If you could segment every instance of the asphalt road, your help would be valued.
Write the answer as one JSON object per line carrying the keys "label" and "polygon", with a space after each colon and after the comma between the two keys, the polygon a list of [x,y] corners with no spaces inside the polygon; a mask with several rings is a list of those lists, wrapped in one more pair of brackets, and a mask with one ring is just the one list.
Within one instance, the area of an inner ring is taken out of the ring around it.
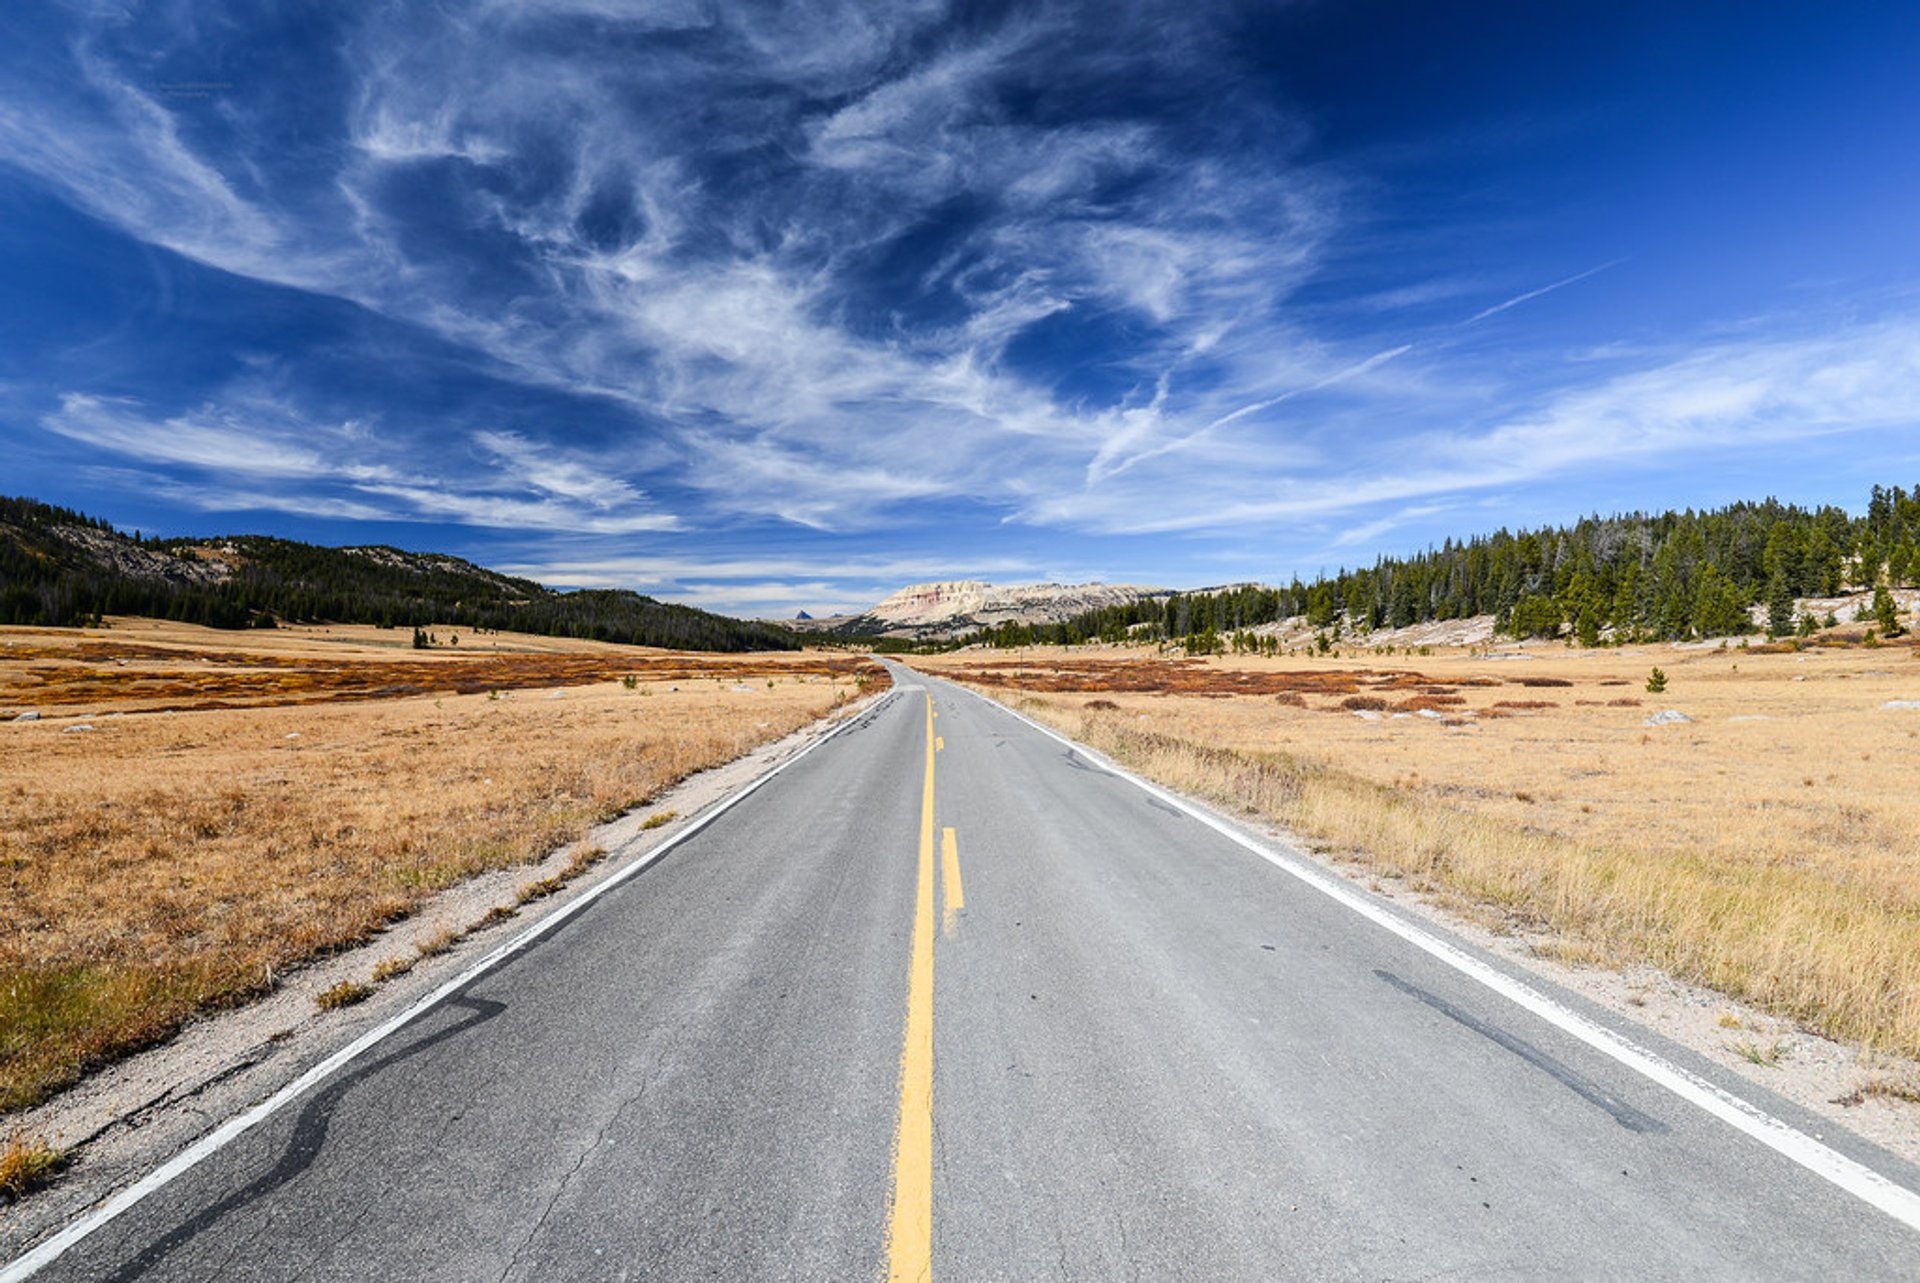
{"label": "asphalt road", "polygon": [[[896,694],[632,880],[67,1250],[41,1279],[868,1279],[926,1269],[946,1279],[1912,1278],[1920,1274],[1920,1233],[1254,854],[1194,817],[974,696],[902,671]],[[1826,1143],[1911,1189],[1915,1171],[1826,1126]],[[1730,1083],[1757,1107],[1811,1133],[1824,1126]],[[1709,1079],[1715,1072],[1640,1030],[1633,1038]]]}

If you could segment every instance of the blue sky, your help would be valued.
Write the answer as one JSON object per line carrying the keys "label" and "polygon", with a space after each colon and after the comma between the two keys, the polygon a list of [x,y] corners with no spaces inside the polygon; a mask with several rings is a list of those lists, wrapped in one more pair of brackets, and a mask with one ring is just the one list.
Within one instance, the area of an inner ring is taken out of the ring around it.
{"label": "blue sky", "polygon": [[923,579],[1086,580],[1191,586],[1312,574],[1499,527],[1764,496],[1860,508],[1873,482],[1920,481],[1920,10],[1907,5],[1416,3],[977,5],[575,0],[363,4],[73,3],[7,5],[0,24],[0,490],[79,507],[149,533],[253,532],[448,551],[562,586],[615,585],[740,614],[831,613]]}

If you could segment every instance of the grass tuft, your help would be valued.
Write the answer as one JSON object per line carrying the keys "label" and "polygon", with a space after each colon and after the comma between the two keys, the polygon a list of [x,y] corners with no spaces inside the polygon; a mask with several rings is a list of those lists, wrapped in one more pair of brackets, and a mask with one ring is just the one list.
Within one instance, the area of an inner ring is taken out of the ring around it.
{"label": "grass tuft", "polygon": [[42,1138],[15,1131],[0,1148],[0,1202],[16,1201],[30,1192],[46,1184],[68,1164],[69,1156],[65,1151],[51,1146]]}
{"label": "grass tuft", "polygon": [[316,1005],[325,1010],[333,1010],[356,1004],[371,996],[374,991],[372,985],[349,980],[344,980],[316,995]]}
{"label": "grass tuft", "polygon": [[376,984],[388,981],[412,970],[418,959],[396,956],[382,960],[372,970],[372,979]]}
{"label": "grass tuft", "polygon": [[427,958],[447,952],[463,937],[463,932],[449,928],[437,933],[417,946],[417,953],[420,958]]}
{"label": "grass tuft", "polygon": [[667,810],[648,817],[640,826],[642,831],[648,831],[662,827],[670,823],[677,818],[677,811]]}
{"label": "grass tuft", "polygon": [[1783,1042],[1776,1040],[1764,1047],[1750,1040],[1743,1040],[1728,1044],[1728,1048],[1741,1058],[1753,1064],[1771,1067],[1777,1066],[1782,1057],[1786,1054],[1787,1048]]}
{"label": "grass tuft", "polygon": [[521,889],[518,894],[519,904],[525,904],[555,894],[564,887],[566,879],[562,876],[552,876],[529,884]]}

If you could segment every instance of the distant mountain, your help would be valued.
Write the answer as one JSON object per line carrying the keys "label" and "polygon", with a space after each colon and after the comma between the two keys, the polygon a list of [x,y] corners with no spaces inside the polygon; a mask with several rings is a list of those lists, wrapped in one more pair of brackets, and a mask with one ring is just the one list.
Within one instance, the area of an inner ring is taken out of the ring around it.
{"label": "distant mountain", "polygon": [[1053,583],[1006,586],[971,580],[922,583],[901,588],[862,614],[806,621],[807,630],[841,635],[927,640],[940,639],[1011,624],[1029,626],[1057,624],[1096,611],[1111,609],[1169,595],[1166,589],[1096,583],[1065,585]]}
{"label": "distant mountain", "polygon": [[103,520],[29,499],[0,497],[0,624],[72,625],[108,614],[144,615],[227,628],[272,626],[276,621],[359,623],[398,627],[439,624],[695,650],[736,651],[797,648],[798,638],[779,626],[741,621],[615,589],[560,592],[450,556],[409,552],[386,546],[329,548],[264,536],[147,540],[122,535]]}

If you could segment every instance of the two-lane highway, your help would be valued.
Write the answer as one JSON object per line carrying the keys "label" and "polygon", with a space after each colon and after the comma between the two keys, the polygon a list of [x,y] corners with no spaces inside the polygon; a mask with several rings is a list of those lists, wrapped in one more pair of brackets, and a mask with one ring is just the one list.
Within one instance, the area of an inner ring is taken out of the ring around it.
{"label": "two-lane highway", "polygon": [[1779,1102],[1750,1100],[1750,1116],[1690,1086],[1684,1052],[1672,1083],[1553,1014],[1565,997],[1515,1000],[1386,909],[1363,911],[1263,859],[1220,825],[971,694],[898,668],[892,696],[630,881],[113,1218],[95,1222],[44,1270],[44,1278],[791,1278],[1110,1279],[1540,1277],[1911,1278],[1920,1272],[1920,1235],[1900,1213],[1917,1173],[1851,1139],[1813,1140]]}

